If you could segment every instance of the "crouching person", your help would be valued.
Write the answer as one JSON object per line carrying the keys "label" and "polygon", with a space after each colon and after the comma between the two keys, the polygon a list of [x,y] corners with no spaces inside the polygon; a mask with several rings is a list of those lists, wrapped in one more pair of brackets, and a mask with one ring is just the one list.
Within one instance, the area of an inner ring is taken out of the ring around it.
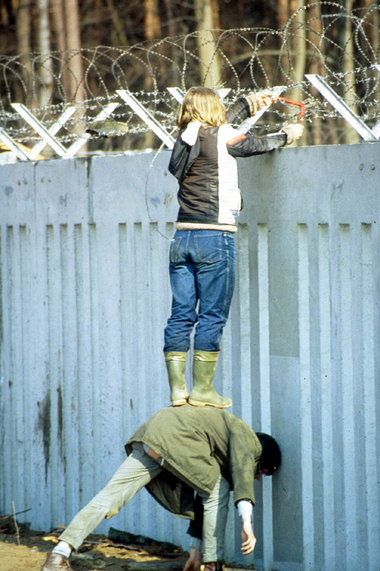
{"label": "crouching person", "polygon": [[72,551],[78,549],[84,540],[103,520],[116,514],[144,486],[160,504],[174,514],[184,516],[191,520],[188,533],[192,536],[190,555],[183,571],[199,571],[202,560],[206,571],[223,570],[224,540],[230,490],[234,495],[234,501],[242,521],[242,554],[249,554],[254,550],[256,542],[252,526],[251,513],[255,502],[254,491],[254,479],[260,479],[261,475],[272,475],[280,465],[281,453],[276,441],[268,435],[256,433],[243,421],[225,410],[209,407],[194,407],[187,404],[180,408],[170,407],[162,409],[139,428],[126,444],[127,457],[104,488],[78,513],[59,537],[59,543],[47,557],[41,571],[71,569],[69,558]]}

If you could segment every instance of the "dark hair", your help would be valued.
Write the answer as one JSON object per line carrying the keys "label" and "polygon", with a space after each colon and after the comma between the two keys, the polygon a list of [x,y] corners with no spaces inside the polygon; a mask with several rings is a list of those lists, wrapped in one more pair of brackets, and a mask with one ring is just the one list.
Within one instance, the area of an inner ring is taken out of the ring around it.
{"label": "dark hair", "polygon": [[262,453],[259,460],[260,469],[263,470],[264,469],[268,470],[269,475],[271,475],[280,467],[281,463],[281,451],[275,439],[271,436],[265,433],[259,432],[255,432],[261,444],[262,448]]}

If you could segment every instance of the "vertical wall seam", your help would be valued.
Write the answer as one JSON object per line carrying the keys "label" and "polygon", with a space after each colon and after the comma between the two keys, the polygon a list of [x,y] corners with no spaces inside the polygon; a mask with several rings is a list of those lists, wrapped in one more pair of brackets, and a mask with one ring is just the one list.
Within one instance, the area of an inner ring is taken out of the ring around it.
{"label": "vertical wall seam", "polygon": [[241,415],[242,419],[249,423],[252,421],[252,382],[258,382],[258,379],[253,379],[251,369],[251,359],[250,294],[249,255],[249,240],[248,229],[246,224],[239,225],[238,240],[238,261],[237,265],[238,273],[237,278],[238,286],[236,294],[238,296],[239,308],[239,358],[238,358],[240,374],[246,379],[244,388],[239,395]]}
{"label": "vertical wall seam", "polygon": [[[51,428],[50,449],[50,458],[48,474],[49,480],[49,490],[52,490],[58,482],[57,480],[59,472],[58,463],[59,444],[58,427],[58,387],[59,381],[58,377],[60,368],[59,365],[59,350],[61,344],[58,338],[60,329],[59,319],[57,313],[57,306],[59,306],[60,294],[60,290],[57,286],[57,259],[56,244],[57,246],[56,234],[54,226],[50,224],[46,226],[46,256],[47,278],[47,300],[48,305],[47,309],[48,329],[48,352],[49,358],[47,363],[51,398],[50,417]],[[55,494],[50,493],[49,501],[51,508],[51,525],[58,521],[59,517],[57,511],[59,503]]]}
{"label": "vertical wall seam", "polygon": [[[14,448],[14,468],[16,474],[19,465],[23,465],[23,451],[22,447],[24,426],[23,401],[23,323],[22,300],[23,290],[22,285],[21,258],[21,225],[15,225],[12,230],[10,249],[13,293],[12,297],[11,308],[12,313],[11,317],[13,368],[12,391],[12,423],[16,441]],[[24,491],[17,485],[17,481],[14,482],[12,499],[17,507],[24,504]]]}
{"label": "vertical wall seam", "polygon": [[302,504],[304,569],[314,569],[314,517],[313,494],[313,448],[312,425],[311,383],[310,326],[310,294],[309,261],[308,228],[306,224],[297,224],[298,250],[298,296],[299,342],[300,377],[300,408],[301,444]]}
{"label": "vertical wall seam", "polygon": [[[88,253],[90,296],[90,325],[92,366],[91,370],[92,380],[91,386],[92,414],[92,445],[91,450],[93,458],[97,458],[97,444],[100,439],[100,433],[101,429],[97,420],[99,415],[98,406],[99,408],[98,388],[100,384],[99,372],[100,368],[100,355],[99,342],[101,321],[99,313],[99,275],[97,249],[97,228],[96,224],[90,221],[87,228],[88,236]],[[99,475],[99,462],[92,462],[92,486],[94,490],[99,490],[101,483]]]}
{"label": "vertical wall seam", "polygon": [[375,343],[375,329],[374,316],[376,312],[374,263],[372,253],[372,249],[375,244],[373,238],[372,225],[362,223],[360,235],[361,257],[361,303],[362,325],[362,369],[364,393],[364,426],[365,474],[366,490],[365,499],[366,503],[365,512],[365,517],[367,533],[368,570],[375,571],[378,567],[378,558],[373,546],[379,543],[380,531],[380,515],[378,511],[378,505],[380,500],[377,473],[377,467],[379,444],[380,437],[376,413]]}
{"label": "vertical wall seam", "polygon": [[64,408],[63,417],[64,421],[63,428],[63,434],[65,454],[65,516],[68,521],[79,508],[79,480],[77,476],[79,470],[78,437],[78,403],[77,399],[78,383],[77,356],[76,282],[75,267],[75,249],[74,224],[60,224],[60,256],[62,300],[62,330],[63,400]]}
{"label": "vertical wall seam", "polygon": [[320,317],[319,332],[320,356],[321,385],[321,436],[322,458],[323,502],[323,535],[324,541],[323,550],[324,554],[323,559],[326,569],[335,569],[335,531],[334,527],[335,511],[333,476],[335,465],[334,459],[333,424],[334,407],[332,401],[332,385],[333,381],[331,367],[331,335],[332,319],[331,314],[330,249],[330,239],[329,226],[321,223],[318,227],[318,238],[319,312]]}
{"label": "vertical wall seam", "polygon": [[351,491],[356,488],[357,480],[357,470],[359,459],[355,445],[355,411],[354,404],[355,398],[353,372],[353,329],[352,314],[353,304],[352,286],[351,229],[349,224],[339,224],[339,246],[340,258],[339,262],[340,306],[341,335],[340,344],[342,403],[343,449],[343,468],[344,502],[346,563],[347,567],[359,564],[357,548],[357,513],[356,496]]}
{"label": "vertical wall seam", "polygon": [[[258,224],[257,228],[258,236],[257,244],[258,268],[258,274],[259,328],[260,396],[261,430],[271,435],[271,398],[270,375],[270,344],[269,333],[270,329],[269,318],[269,263],[268,228],[267,224]],[[272,482],[270,478],[262,480],[263,508],[263,561],[265,570],[272,569],[274,560],[273,513]]]}
{"label": "vertical wall seam", "polygon": [[[12,410],[12,359],[11,348],[12,344],[11,327],[12,284],[11,277],[11,262],[9,252],[9,234],[10,230],[8,224],[1,227],[2,235],[2,257],[1,261],[3,281],[2,282],[2,323],[5,333],[2,339],[2,367],[1,372],[2,394],[3,398],[0,404],[2,410],[9,415]],[[3,445],[3,453],[1,456],[3,460],[3,470],[4,477],[0,479],[2,485],[5,509],[11,511],[12,487],[11,489],[12,479],[4,476],[7,474],[13,474],[12,455],[12,426],[8,416],[4,415],[1,438]]]}

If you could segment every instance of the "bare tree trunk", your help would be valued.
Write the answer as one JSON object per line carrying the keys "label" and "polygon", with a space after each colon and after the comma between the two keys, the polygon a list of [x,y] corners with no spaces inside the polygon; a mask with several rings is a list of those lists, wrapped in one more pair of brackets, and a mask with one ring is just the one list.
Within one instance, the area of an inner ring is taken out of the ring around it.
{"label": "bare tree trunk", "polygon": [[[296,83],[299,84],[304,80],[306,65],[306,29],[305,25],[306,21],[305,0],[297,0],[297,15],[295,21],[296,26],[294,43],[295,59],[294,75]],[[300,94],[300,88],[296,88],[294,91],[294,98],[299,100]]]}
{"label": "bare tree trunk", "polygon": [[[345,5],[346,13],[344,35],[344,59],[343,59],[345,90],[343,97],[347,105],[351,108],[353,112],[357,114],[358,112],[356,101],[357,101],[357,97],[355,85],[354,47],[352,33],[352,22],[349,16],[351,14],[353,6],[353,0],[345,0]],[[360,142],[360,138],[356,131],[347,125],[345,136],[346,143],[352,144]]]}
{"label": "bare tree trunk", "polygon": [[113,2],[113,0],[106,0],[107,7],[110,13],[112,21],[112,24],[116,32],[116,36],[118,45],[123,46],[127,46],[128,42],[126,34],[123,25],[123,21],[120,19],[118,11]]}
{"label": "bare tree trunk", "polygon": [[[77,0],[64,0],[65,28],[65,40],[67,48],[66,58],[64,63],[68,76],[68,98],[71,102],[76,104],[76,119],[72,128],[72,132],[80,134],[84,131],[86,123],[86,105],[85,100],[86,94],[83,81],[83,67],[81,53],[80,20]],[[88,145],[86,144],[81,149],[81,154],[85,155],[87,151]]]}
{"label": "bare tree trunk", "polygon": [[[145,12],[144,21],[145,35],[146,39],[152,41],[161,37],[161,25],[158,7],[158,0],[145,0]],[[153,79],[152,75],[147,70],[144,80],[144,84],[145,90],[152,90],[153,86]],[[154,73],[153,69],[151,73]]]}
{"label": "bare tree trunk", "polygon": [[48,104],[51,98],[53,90],[53,68],[50,50],[50,38],[49,15],[49,4],[48,0],[38,0],[38,45],[40,54],[39,69],[40,87],[38,92],[39,104],[42,107]]}
{"label": "bare tree trunk", "polygon": [[[289,5],[288,0],[277,0],[275,6],[276,4],[276,26],[279,31],[283,31],[286,27],[289,19]],[[288,59],[286,53],[282,53],[282,55],[279,55],[278,66],[276,66],[276,70],[273,70],[272,75],[275,84],[281,84],[283,80],[282,74],[282,70],[286,68]],[[283,52],[285,45],[284,36],[278,36],[277,39],[281,52]]]}
{"label": "bare tree trunk", "polygon": [[[169,84],[173,86],[177,86],[180,80],[179,59],[179,53],[178,49],[174,46],[172,46],[171,53],[172,62],[171,67],[171,72],[168,77]],[[173,20],[173,12],[171,2],[171,0],[164,0],[166,16],[166,20],[168,27],[168,32],[170,37],[174,37],[177,32],[176,27]]]}
{"label": "bare tree trunk", "polygon": [[[279,66],[283,69],[287,76],[291,78],[293,85],[292,89],[288,92],[287,97],[297,101],[301,100],[301,83],[303,83],[306,66],[306,29],[305,0],[289,0],[289,11],[292,15],[284,29],[285,33],[282,38],[281,55],[279,59]],[[283,15],[285,10],[285,4],[282,2]]]}
{"label": "bare tree trunk", "polygon": [[277,23],[277,28],[281,30],[284,29],[288,21],[289,17],[289,9],[288,0],[277,0],[276,5],[277,19],[276,17]]}
{"label": "bare tree trunk", "polygon": [[[295,63],[293,69],[295,83],[300,84],[303,82],[306,68],[306,30],[305,23],[306,19],[305,14],[305,0],[297,0],[297,11],[295,19],[294,18],[293,29],[294,36],[292,41]],[[297,84],[292,90],[289,97],[297,101],[301,99],[301,87]]]}
{"label": "bare tree trunk", "polygon": [[52,28],[54,29],[55,39],[58,51],[62,52],[66,50],[67,46],[66,46],[64,14],[64,7],[62,1],[64,0],[50,0],[51,4]]}
{"label": "bare tree trunk", "polygon": [[[158,0],[145,0],[145,15],[144,20],[145,34],[146,40],[153,40],[159,38],[161,34],[161,25],[158,6]],[[147,69],[144,81],[144,87],[146,91],[151,91],[154,85],[153,76],[154,70]],[[152,147],[154,142],[154,134],[150,131],[146,133],[145,140],[146,147]]]}
{"label": "bare tree trunk", "polygon": [[201,82],[206,86],[214,88],[220,85],[221,77],[220,65],[216,47],[216,43],[212,30],[215,29],[213,15],[213,4],[212,0],[195,0],[195,13],[197,25],[197,39],[200,61],[200,66]]}
{"label": "bare tree trunk", "polygon": [[83,68],[81,55],[80,51],[81,47],[79,11],[78,7],[77,0],[64,0],[66,43],[67,49],[74,52],[67,63],[69,67],[69,90],[70,100],[74,102],[83,102],[85,98],[85,92],[83,84]]}
{"label": "bare tree trunk", "polygon": [[161,33],[161,27],[159,13],[158,4],[158,0],[145,0],[145,35],[148,40],[151,40],[159,38]]}
{"label": "bare tree trunk", "polygon": [[67,58],[65,53],[67,49],[65,29],[65,14],[63,2],[65,0],[50,0],[51,4],[51,17],[52,27],[55,37],[57,48],[61,55],[60,61],[61,63],[61,67],[60,72],[56,80],[59,84],[59,88],[61,92],[71,94],[70,87],[70,80],[66,60]]}
{"label": "bare tree trunk", "polygon": [[27,2],[20,2],[17,9],[16,22],[17,51],[20,54],[25,54],[31,51],[31,23],[30,4]]}
{"label": "bare tree trunk", "polygon": [[212,8],[213,24],[213,28],[217,30],[219,30],[221,26],[220,27],[219,7],[219,0],[211,0]]}
{"label": "bare tree trunk", "polygon": [[[21,74],[24,85],[22,89],[17,83],[17,93],[16,98],[23,102],[24,102],[27,95],[33,90],[29,90],[29,85],[32,78],[32,67],[30,54],[31,50],[31,17],[30,4],[27,2],[20,2],[17,9],[16,22],[16,30],[17,52],[20,56],[20,60],[22,65]],[[31,101],[30,104],[32,107],[36,105],[36,101]]]}
{"label": "bare tree trunk", "polygon": [[[309,20],[307,31],[307,37],[311,53],[311,59],[308,65],[308,73],[313,74],[321,74],[322,68],[321,57],[319,51],[321,48],[320,42],[322,35],[321,7],[319,2],[311,4],[308,12]],[[309,144],[320,145],[322,144],[322,126],[320,118],[313,118],[309,132]],[[311,88],[313,92],[317,94],[317,90]],[[311,48],[315,45],[315,49]]]}

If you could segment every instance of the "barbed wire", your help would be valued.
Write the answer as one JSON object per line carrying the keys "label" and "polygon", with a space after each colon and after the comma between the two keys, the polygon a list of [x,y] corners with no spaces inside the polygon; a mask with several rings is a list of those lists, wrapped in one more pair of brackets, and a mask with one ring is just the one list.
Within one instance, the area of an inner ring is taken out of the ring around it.
{"label": "barbed wire", "polygon": [[[311,127],[318,124],[318,138],[309,137],[309,144],[341,141],[345,130],[344,123],[334,108],[321,97],[304,76],[299,77],[299,61],[303,58],[303,73],[320,74],[370,128],[379,121],[380,75],[376,67],[379,56],[379,6],[375,2],[365,9],[348,12],[338,2],[313,2],[294,13],[282,30],[266,28],[243,28],[213,31],[207,36],[199,32],[141,43],[128,47],[101,46],[64,52],[29,53],[11,57],[0,55],[0,125],[12,138],[30,146],[40,138],[12,107],[12,103],[22,103],[48,128],[56,122],[60,114],[72,104],[77,110],[56,136],[64,144],[70,143],[86,128],[93,133],[85,152],[129,150],[160,145],[144,122],[116,95],[116,90],[129,90],[170,133],[175,131],[178,104],[168,92],[166,87],[177,86],[184,90],[211,80],[216,66],[219,75],[213,87],[232,89],[225,99],[227,105],[250,91],[281,85],[286,93],[295,94],[306,103],[305,123]],[[112,120],[124,125],[123,133],[106,140],[91,129],[91,123],[105,105],[114,101],[120,103],[112,115]],[[297,111],[283,105],[279,105],[264,115],[255,128],[259,131],[275,130],[286,121],[292,121]],[[201,50],[207,46],[209,52],[209,65],[201,78]],[[299,53],[300,45],[304,47],[305,53]]]}

